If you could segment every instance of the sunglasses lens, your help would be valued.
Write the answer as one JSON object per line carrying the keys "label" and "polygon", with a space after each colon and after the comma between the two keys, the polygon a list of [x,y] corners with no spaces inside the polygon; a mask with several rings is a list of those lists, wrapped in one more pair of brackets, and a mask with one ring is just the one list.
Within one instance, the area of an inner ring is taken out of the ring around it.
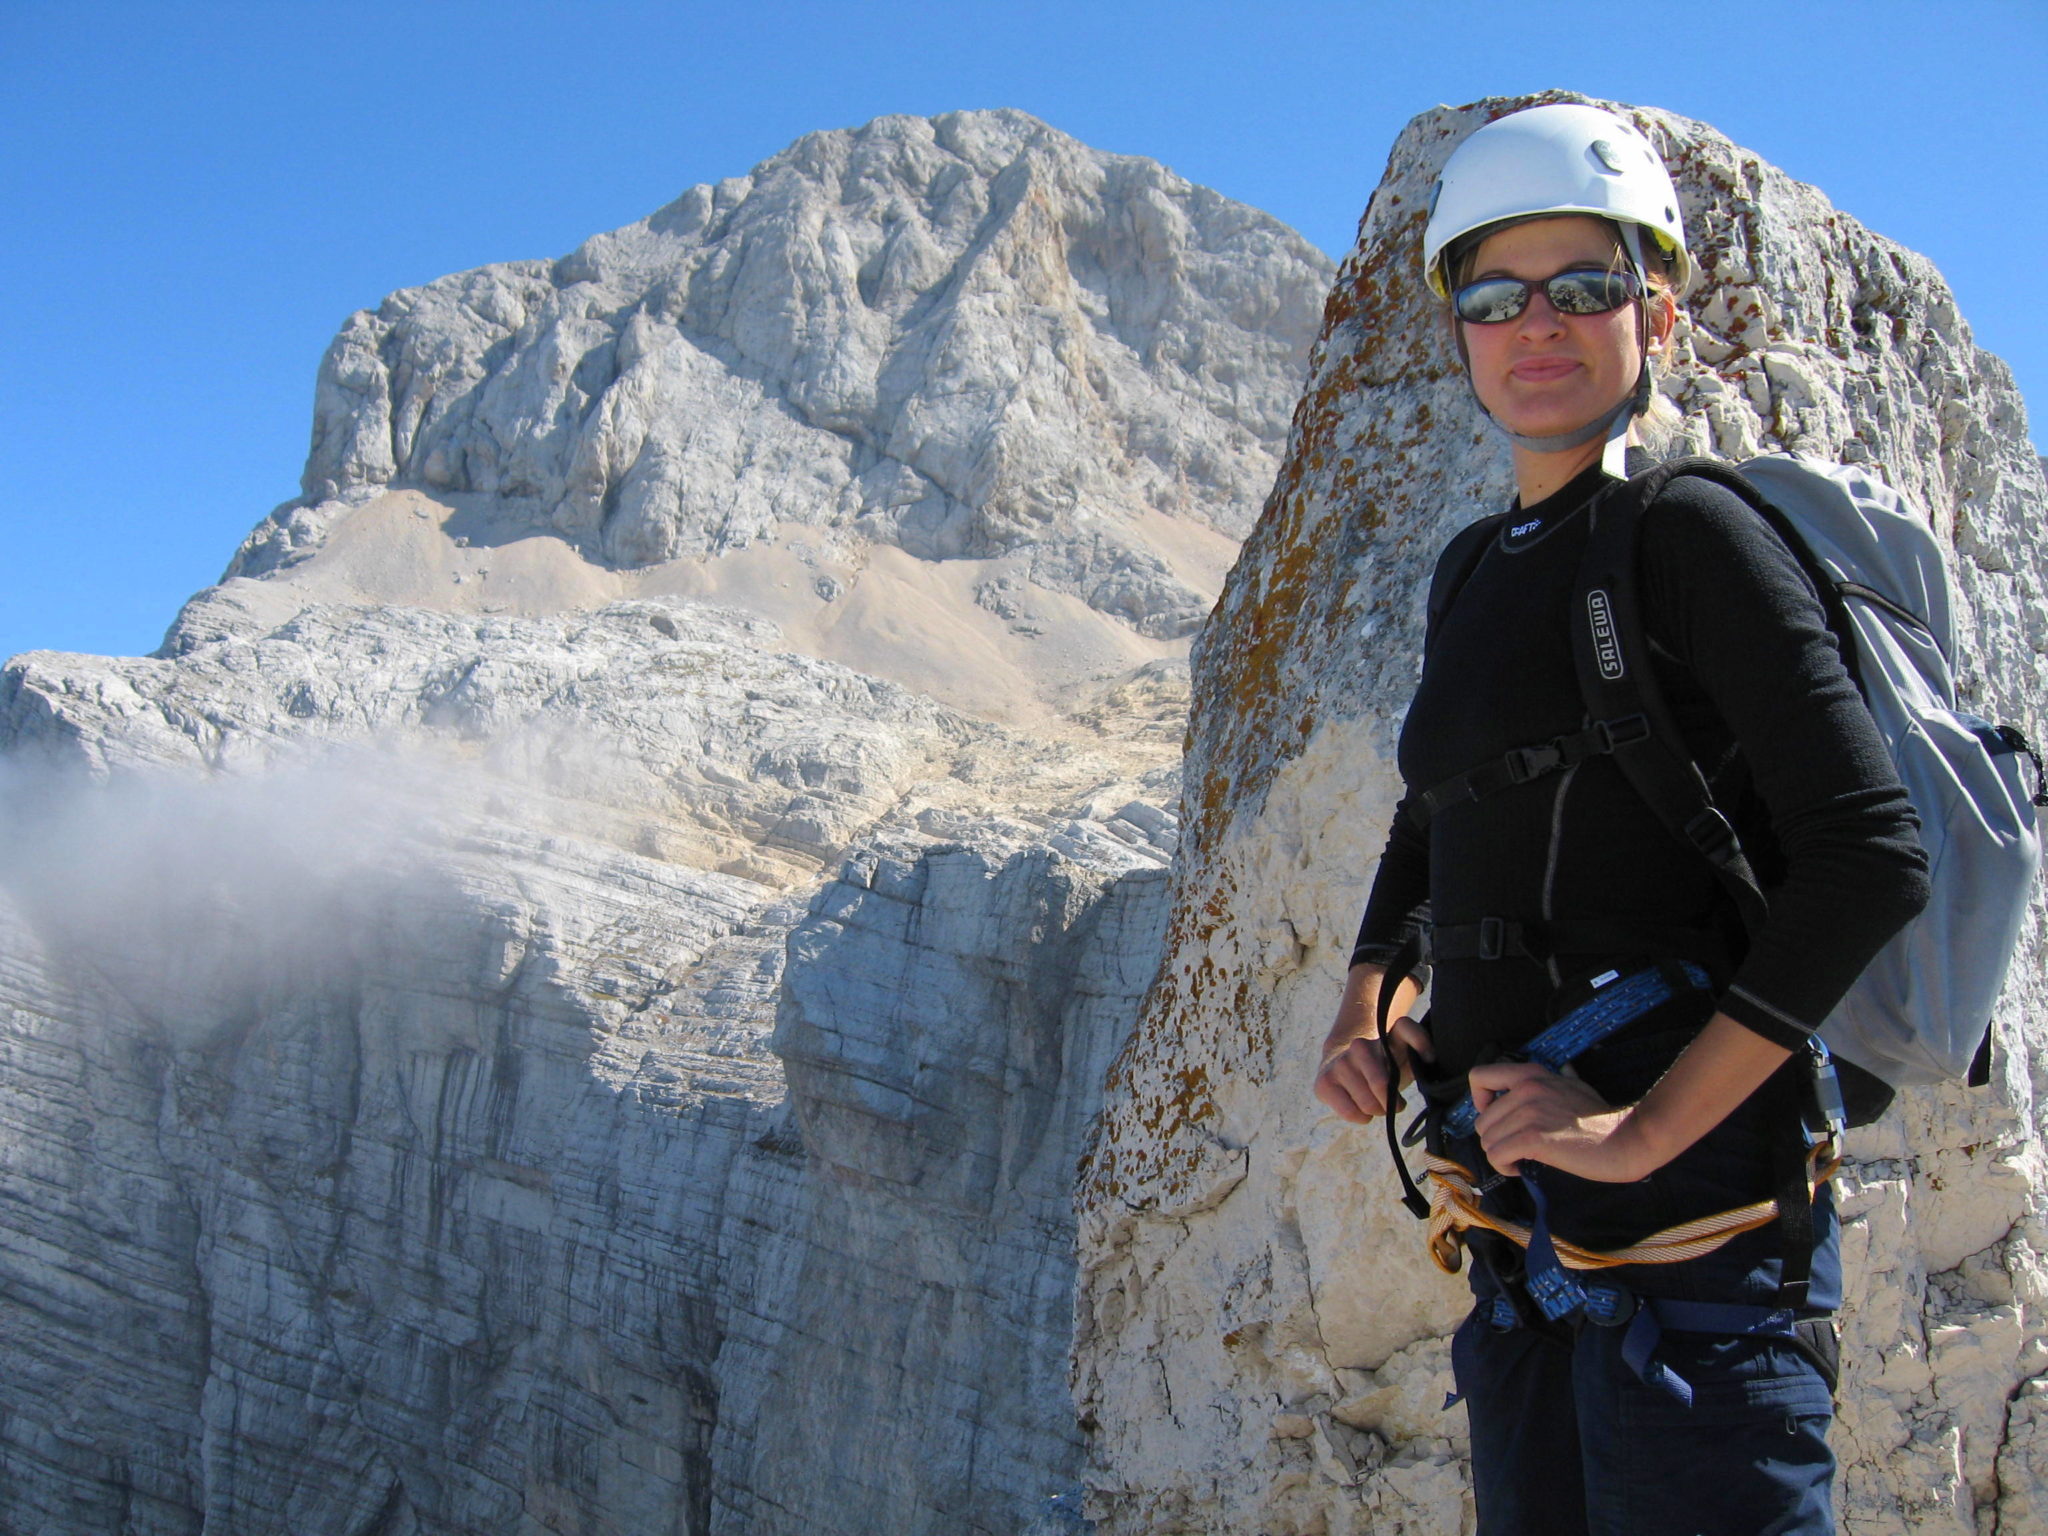
{"label": "sunglasses lens", "polygon": [[1560,314],[1589,315],[1609,312],[1636,297],[1637,285],[1632,272],[1603,270],[1568,271],[1551,278],[1545,286],[1550,303]]}
{"label": "sunglasses lens", "polygon": [[1459,318],[1469,323],[1486,324],[1502,322],[1516,318],[1524,311],[1530,297],[1531,285],[1518,279],[1504,278],[1485,279],[1460,288],[1454,296],[1454,309]]}

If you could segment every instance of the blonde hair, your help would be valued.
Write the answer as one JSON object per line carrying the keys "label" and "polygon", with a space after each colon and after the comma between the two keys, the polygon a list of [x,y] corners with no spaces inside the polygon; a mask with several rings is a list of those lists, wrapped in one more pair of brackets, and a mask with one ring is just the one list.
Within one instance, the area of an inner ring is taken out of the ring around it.
{"label": "blonde hair", "polygon": [[1652,456],[1661,460],[1672,456],[1690,437],[1690,428],[1684,415],[1670,397],[1658,390],[1652,390],[1647,407],[1635,416],[1634,424],[1638,441]]}

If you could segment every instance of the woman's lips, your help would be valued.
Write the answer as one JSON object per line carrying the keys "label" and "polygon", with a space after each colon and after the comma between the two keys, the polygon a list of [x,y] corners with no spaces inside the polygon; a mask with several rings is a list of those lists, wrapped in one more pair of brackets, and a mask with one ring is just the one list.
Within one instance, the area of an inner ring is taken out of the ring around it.
{"label": "woman's lips", "polygon": [[1538,383],[1547,382],[1561,377],[1578,369],[1581,365],[1574,360],[1565,358],[1534,358],[1516,363],[1510,371],[1512,376],[1521,381]]}

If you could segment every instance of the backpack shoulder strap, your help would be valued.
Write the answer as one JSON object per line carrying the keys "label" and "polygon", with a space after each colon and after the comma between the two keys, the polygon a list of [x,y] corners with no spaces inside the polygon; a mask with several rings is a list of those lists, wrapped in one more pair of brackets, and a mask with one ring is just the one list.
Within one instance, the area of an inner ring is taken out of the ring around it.
{"label": "backpack shoulder strap", "polygon": [[[1730,822],[1713,801],[1708,782],[1686,749],[1655,676],[1642,615],[1640,584],[1641,529],[1646,512],[1674,477],[1687,474],[1725,485],[1776,529],[1813,578],[1816,561],[1766,500],[1736,471],[1714,460],[1690,459],[1667,462],[1612,488],[1589,508],[1593,521],[1574,593],[1573,659],[1585,705],[1595,721],[1641,715],[1651,729],[1617,750],[1616,759],[1632,786],[1669,831],[1708,860],[1752,936],[1767,917],[1767,902]],[[1782,1258],[1778,1306],[1799,1308],[1807,1302],[1814,1231],[1800,1095],[1793,1086],[1807,1066],[1796,1056],[1773,1077],[1785,1101],[1774,1151]]]}
{"label": "backpack shoulder strap", "polygon": [[1460,529],[1440,555],[1433,573],[1428,599],[1424,649],[1426,654],[1444,618],[1460,592],[1471,576],[1509,514],[1502,512],[1488,515]]}
{"label": "backpack shoulder strap", "polygon": [[1928,622],[1884,594],[1868,586],[1840,581],[1816,553],[1796,521],[1780,508],[1739,468],[1714,459],[1695,456],[1657,467],[1667,471],[1658,487],[1681,474],[1713,482],[1736,494],[1767,525],[1793,556],[1819,600],[1827,626],[1835,638],[1845,670],[1861,694],[1867,695],[1856,628],[1844,600],[1852,595],[1874,603],[1922,632],[1929,632]]}
{"label": "backpack shoulder strap", "polygon": [[1746,928],[1754,933],[1766,915],[1766,901],[1730,822],[1713,801],[1706,779],[1690,756],[1655,677],[1642,615],[1639,572],[1642,517],[1673,477],[1711,465],[1711,477],[1719,481],[1727,467],[1704,460],[1678,460],[1609,487],[1589,506],[1590,528],[1573,595],[1572,644],[1581,697],[1593,726],[1605,725],[1616,745],[1615,761],[1653,813],[1677,839],[1706,859],[1734,900]]}

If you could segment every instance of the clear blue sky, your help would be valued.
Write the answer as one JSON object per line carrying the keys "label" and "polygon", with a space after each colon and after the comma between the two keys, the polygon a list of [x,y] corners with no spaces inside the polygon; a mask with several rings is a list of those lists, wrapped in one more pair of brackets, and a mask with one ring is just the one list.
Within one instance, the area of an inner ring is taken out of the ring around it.
{"label": "clear blue sky", "polygon": [[1560,85],[1706,120],[1942,267],[1981,343],[2008,359],[2037,412],[2048,411],[2048,319],[2035,307],[2048,225],[2048,5],[2039,0],[1843,4],[1331,3],[1032,3],[672,3],[268,0],[259,4],[0,0],[0,270],[9,316],[0,331],[0,658],[32,647],[136,654],[153,648],[184,597],[215,580],[244,532],[298,488],[318,358],[344,317],[394,289],[495,260],[554,256],[658,207],[692,184],[742,172],[801,134],[893,113],[1018,106],[1103,149],[1146,155],[1289,222],[1340,255],[1402,123],[1429,105]]}

